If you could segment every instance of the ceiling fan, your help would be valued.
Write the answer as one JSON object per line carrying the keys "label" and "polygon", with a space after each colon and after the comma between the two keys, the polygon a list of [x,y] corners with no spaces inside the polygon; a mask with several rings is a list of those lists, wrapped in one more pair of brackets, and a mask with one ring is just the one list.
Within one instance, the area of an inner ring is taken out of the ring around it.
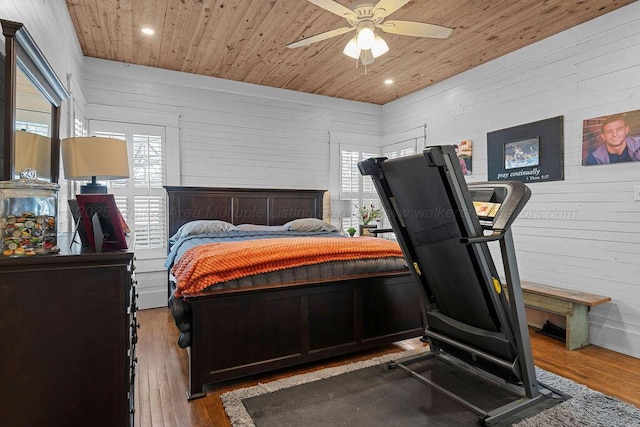
{"label": "ceiling fan", "polygon": [[384,20],[391,14],[407,4],[410,0],[380,0],[376,5],[366,4],[350,9],[332,0],[307,0],[315,5],[346,19],[351,27],[343,27],[305,38],[287,45],[288,49],[301,47],[356,30],[356,35],[347,43],[343,53],[355,59],[360,59],[363,65],[373,64],[375,58],[387,52],[389,48],[387,44],[379,35],[375,34],[375,27],[387,33],[417,37],[424,37],[445,39],[450,35],[453,29],[437,25],[410,21],[392,20]]}

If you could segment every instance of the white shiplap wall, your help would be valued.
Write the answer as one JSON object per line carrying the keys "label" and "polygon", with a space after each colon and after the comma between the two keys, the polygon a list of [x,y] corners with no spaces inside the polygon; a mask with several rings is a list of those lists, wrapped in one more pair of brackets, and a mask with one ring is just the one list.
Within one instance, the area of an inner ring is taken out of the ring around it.
{"label": "white shiplap wall", "polygon": [[590,316],[591,343],[639,357],[640,351],[640,201],[633,201],[634,186],[640,185],[640,162],[586,167],[581,166],[582,121],[587,118],[640,109],[640,1],[611,13],[391,103],[383,107],[385,145],[394,142],[396,136],[426,125],[426,145],[449,144],[472,138],[474,145],[473,174],[468,181],[487,180],[486,132],[564,115],[564,181],[530,184],[533,197],[513,229],[522,279],[613,297],[613,302],[592,309]]}
{"label": "white shiplap wall", "polygon": [[[331,176],[331,158],[336,154],[330,143],[332,134],[352,135],[359,140],[368,134],[375,145],[380,145],[382,130],[382,107],[378,106],[212,78],[96,59],[86,58],[84,90],[89,118],[111,120],[114,110],[124,110],[137,123],[143,110],[147,116],[167,117],[166,127],[175,126],[171,116],[178,117],[178,136],[174,142],[180,146],[168,160],[171,169],[179,168],[179,180],[168,184],[190,186],[323,189],[336,189],[335,178]],[[166,272],[162,266],[163,260],[137,258],[137,274],[140,308],[166,305]]]}
{"label": "white shiplap wall", "polygon": [[88,103],[177,113],[180,117],[180,157],[181,185],[200,186],[329,189],[329,132],[368,134],[378,142],[382,131],[380,106],[282,90],[182,73],[87,58],[86,63],[85,95]]}

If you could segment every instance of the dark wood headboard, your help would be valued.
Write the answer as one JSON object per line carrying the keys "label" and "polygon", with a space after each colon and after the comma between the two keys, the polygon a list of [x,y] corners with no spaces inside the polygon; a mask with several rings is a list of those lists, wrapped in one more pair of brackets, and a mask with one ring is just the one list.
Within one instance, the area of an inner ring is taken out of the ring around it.
{"label": "dark wood headboard", "polygon": [[172,236],[182,225],[189,221],[201,219],[215,219],[222,220],[235,224],[246,223],[264,225],[282,225],[294,219],[312,217],[321,219],[323,211],[322,201],[325,190],[260,189],[240,188],[177,187],[173,186],[165,186],[168,196],[167,201],[168,223],[168,237]]}

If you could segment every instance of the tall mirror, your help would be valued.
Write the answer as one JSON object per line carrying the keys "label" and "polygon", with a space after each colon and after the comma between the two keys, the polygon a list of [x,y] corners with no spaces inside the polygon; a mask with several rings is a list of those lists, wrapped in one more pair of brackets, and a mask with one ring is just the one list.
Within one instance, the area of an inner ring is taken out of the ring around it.
{"label": "tall mirror", "polygon": [[18,67],[16,71],[16,82],[14,150],[14,179],[23,170],[28,168],[37,170],[40,179],[51,180],[51,146],[52,108],[49,102],[27,77],[22,70]]}
{"label": "tall mirror", "polygon": [[22,170],[27,168],[37,170],[41,179],[57,182],[59,177],[60,149],[59,127],[60,123],[60,105],[69,95],[64,87],[24,26],[16,22],[0,20],[5,41],[5,105],[2,162],[2,181],[17,178]]}

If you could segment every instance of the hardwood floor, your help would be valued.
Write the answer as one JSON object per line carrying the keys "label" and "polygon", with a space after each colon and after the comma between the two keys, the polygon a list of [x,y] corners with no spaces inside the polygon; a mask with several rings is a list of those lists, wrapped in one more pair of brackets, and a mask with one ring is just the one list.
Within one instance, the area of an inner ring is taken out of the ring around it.
{"label": "hardwood floor", "polygon": [[[186,351],[179,348],[176,343],[178,334],[168,309],[158,308],[139,311],[139,319],[141,326],[137,350],[138,360],[135,390],[136,426],[145,427],[201,427],[208,426],[223,427],[230,426],[219,397],[222,393],[237,388],[245,387],[321,368],[368,359],[379,354],[416,348],[424,344],[417,339],[409,340],[355,356],[333,360],[329,363],[316,364],[240,381],[210,390],[205,397],[189,402],[186,398],[188,379],[188,361]],[[592,389],[620,399],[640,407],[640,360],[592,345],[579,350],[566,351],[563,343],[532,332],[531,337],[534,359],[537,366],[585,385]]]}

